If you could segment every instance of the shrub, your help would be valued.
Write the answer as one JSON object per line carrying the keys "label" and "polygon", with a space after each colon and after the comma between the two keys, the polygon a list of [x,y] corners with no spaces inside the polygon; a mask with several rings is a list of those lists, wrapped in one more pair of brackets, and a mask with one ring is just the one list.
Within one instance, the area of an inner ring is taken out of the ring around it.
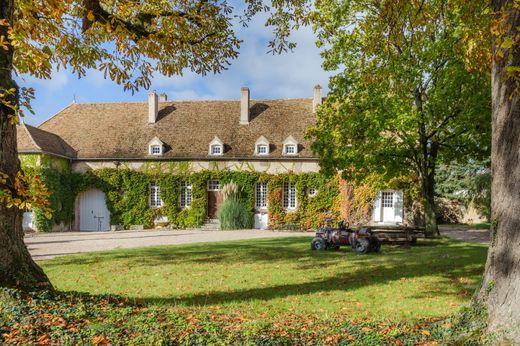
{"label": "shrub", "polygon": [[435,198],[436,207],[437,223],[453,224],[457,224],[462,222],[463,216],[462,210],[459,202],[445,198]]}
{"label": "shrub", "polygon": [[220,228],[224,230],[243,229],[248,229],[253,227],[253,214],[249,209],[246,202],[240,197],[240,190],[238,186],[232,182],[222,187],[223,194],[225,199],[219,211]]}

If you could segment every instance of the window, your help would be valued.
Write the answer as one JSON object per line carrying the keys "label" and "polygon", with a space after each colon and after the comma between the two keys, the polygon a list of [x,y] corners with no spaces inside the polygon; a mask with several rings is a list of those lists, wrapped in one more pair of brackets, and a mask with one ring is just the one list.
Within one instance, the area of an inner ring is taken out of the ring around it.
{"label": "window", "polygon": [[307,193],[309,197],[313,197],[317,195],[317,189],[314,187],[310,187],[307,191]]}
{"label": "window", "polygon": [[222,146],[218,144],[213,144],[215,145],[211,145],[211,155],[222,155]]}
{"label": "window", "polygon": [[287,144],[286,146],[285,144],[285,149],[284,154],[288,155],[292,155],[296,154],[296,145],[292,144]]}
{"label": "window", "polygon": [[152,145],[150,148],[150,153],[153,155],[161,155],[162,153],[161,146],[159,145]]}
{"label": "window", "polygon": [[284,183],[283,194],[283,207],[288,210],[292,210],[296,209],[296,191],[295,184],[290,182],[286,182]]}
{"label": "window", "polygon": [[152,208],[158,208],[162,206],[162,202],[160,194],[160,188],[158,184],[154,182],[152,182],[149,187],[149,206]]}
{"label": "window", "polygon": [[382,193],[381,204],[383,208],[388,207],[392,208],[393,206],[393,192],[387,192],[383,191]]}
{"label": "window", "polygon": [[268,145],[263,144],[259,144],[258,146],[257,144],[257,155],[267,155],[268,153]]}
{"label": "window", "polygon": [[188,182],[181,182],[180,191],[180,204],[181,208],[189,208],[191,204],[192,194],[192,184]]}
{"label": "window", "polygon": [[255,197],[255,207],[258,209],[265,209],[267,206],[267,183],[265,182],[260,182],[256,184]]}
{"label": "window", "polygon": [[217,180],[212,180],[208,181],[208,191],[220,191],[220,182]]}
{"label": "window", "polygon": [[254,152],[255,155],[263,156],[264,155],[269,155],[270,148],[270,144],[268,140],[264,136],[260,136],[256,141],[255,143]]}

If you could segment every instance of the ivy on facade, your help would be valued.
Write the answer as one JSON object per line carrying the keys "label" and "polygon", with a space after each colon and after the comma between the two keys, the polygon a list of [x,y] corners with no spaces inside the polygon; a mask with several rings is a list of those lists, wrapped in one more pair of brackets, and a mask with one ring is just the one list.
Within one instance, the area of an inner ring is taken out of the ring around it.
{"label": "ivy on facade", "polygon": [[[78,194],[91,188],[97,188],[105,193],[107,207],[111,215],[111,224],[122,225],[127,228],[133,225],[154,226],[154,220],[165,215],[171,228],[185,228],[201,226],[205,222],[208,212],[208,180],[218,180],[222,186],[232,181],[241,187],[241,199],[251,211],[255,211],[255,187],[258,182],[267,183],[267,209],[270,229],[310,229],[324,223],[326,219],[338,220],[346,217],[351,224],[361,224],[367,222],[370,217],[370,205],[379,186],[375,182],[354,187],[349,185],[338,176],[328,177],[318,173],[293,173],[269,174],[255,171],[246,167],[241,170],[204,170],[194,173],[188,163],[147,163],[139,170],[134,170],[124,164],[118,169],[100,169],[82,173],[70,172],[67,161],[44,156],[39,157],[35,155],[22,158],[22,165],[27,173],[39,175],[51,193],[50,203],[54,213],[51,219],[46,218],[42,211],[34,209],[37,228],[42,231],[49,231],[57,224],[71,225],[74,221],[74,207]],[[296,209],[288,211],[283,207],[283,194],[284,182],[291,182],[296,188]],[[191,196],[191,204],[189,208],[180,208],[180,186],[182,182],[188,182],[192,185]],[[162,204],[161,208],[150,208],[149,187],[152,182],[160,186]],[[411,184],[400,180],[391,184],[402,189]],[[408,187],[405,191],[411,191]]]}

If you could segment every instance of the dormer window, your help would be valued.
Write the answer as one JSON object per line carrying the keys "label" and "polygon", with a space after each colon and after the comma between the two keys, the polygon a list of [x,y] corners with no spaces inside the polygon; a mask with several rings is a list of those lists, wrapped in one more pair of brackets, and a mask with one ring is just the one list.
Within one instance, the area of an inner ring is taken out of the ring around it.
{"label": "dormer window", "polygon": [[158,156],[163,155],[164,151],[164,144],[158,137],[154,137],[148,144],[148,153],[149,155]]}
{"label": "dormer window", "polygon": [[222,153],[222,146],[217,144],[211,146],[211,155],[221,155]]}
{"label": "dormer window", "polygon": [[287,155],[292,155],[296,154],[296,145],[291,144],[287,144],[286,146],[285,144],[285,150],[284,154]]}
{"label": "dormer window", "polygon": [[157,145],[152,145],[151,148],[151,154],[154,155],[161,155],[161,146]]}
{"label": "dormer window", "polygon": [[209,146],[209,153],[207,153],[211,156],[219,156],[223,155],[224,151],[224,145],[222,141],[216,136],[215,137],[211,142]]}
{"label": "dormer window", "polygon": [[257,154],[260,155],[267,155],[268,153],[268,146],[263,144],[259,144],[261,145],[257,145]]}
{"label": "dormer window", "polygon": [[298,144],[296,140],[291,136],[290,136],[286,138],[286,139],[283,143],[283,155],[292,156],[297,155],[298,153]]}
{"label": "dormer window", "polygon": [[263,156],[265,155],[269,155],[269,141],[263,136],[262,136],[258,138],[255,144],[255,155]]}

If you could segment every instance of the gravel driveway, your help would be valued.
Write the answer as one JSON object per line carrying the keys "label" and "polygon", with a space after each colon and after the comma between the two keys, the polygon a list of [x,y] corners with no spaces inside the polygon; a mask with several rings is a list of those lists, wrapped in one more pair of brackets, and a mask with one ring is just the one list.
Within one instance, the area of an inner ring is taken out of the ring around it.
{"label": "gravel driveway", "polygon": [[196,243],[264,238],[309,236],[313,233],[297,232],[282,232],[258,230],[223,231],[181,230],[146,230],[142,231],[93,232],[34,233],[25,235],[25,242],[34,260],[50,259],[59,256],[76,253],[108,250],[122,248],[130,248],[148,246]]}
{"label": "gravel driveway", "polygon": [[451,225],[440,225],[439,228],[441,235],[451,238],[468,242],[485,244],[489,244],[490,240],[490,231],[485,229],[472,229],[471,226]]}

